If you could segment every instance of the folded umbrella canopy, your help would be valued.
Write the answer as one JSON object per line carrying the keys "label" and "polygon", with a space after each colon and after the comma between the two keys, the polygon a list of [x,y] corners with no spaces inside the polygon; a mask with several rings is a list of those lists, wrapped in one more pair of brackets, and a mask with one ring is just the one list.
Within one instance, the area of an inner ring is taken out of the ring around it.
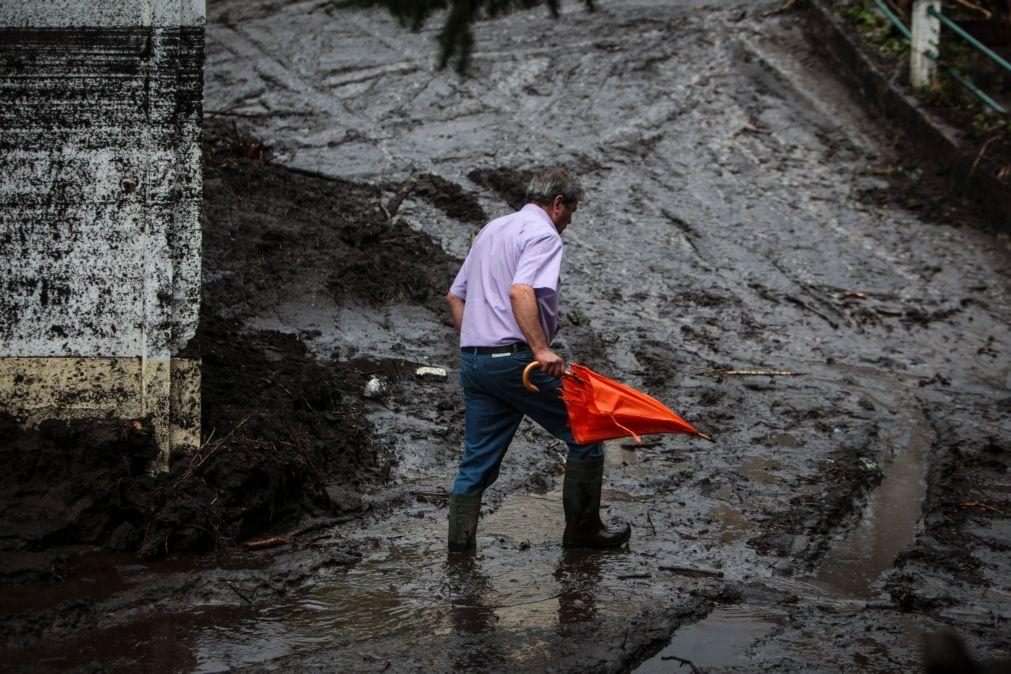
{"label": "folded umbrella canopy", "polygon": [[[641,435],[650,434],[675,433],[696,435],[711,441],[711,437],[697,430],[660,402],[648,395],[601,375],[581,365],[571,363],[562,378],[562,397],[568,410],[570,425],[575,441],[580,444],[589,444],[604,440],[631,436],[641,445]],[[529,380],[530,372],[541,365],[537,360],[525,367],[523,374],[523,385],[533,392],[540,390]]]}

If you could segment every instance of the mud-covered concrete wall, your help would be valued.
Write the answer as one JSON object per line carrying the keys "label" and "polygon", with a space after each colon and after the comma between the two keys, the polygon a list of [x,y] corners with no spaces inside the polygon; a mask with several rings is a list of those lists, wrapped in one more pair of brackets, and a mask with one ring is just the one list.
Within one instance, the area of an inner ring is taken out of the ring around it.
{"label": "mud-covered concrete wall", "polygon": [[165,458],[173,445],[195,444],[199,437],[199,368],[179,357],[196,331],[200,294],[201,125],[204,0],[102,0],[97,2],[0,0],[0,371],[0,407],[30,424],[50,416],[115,415],[152,417]]}

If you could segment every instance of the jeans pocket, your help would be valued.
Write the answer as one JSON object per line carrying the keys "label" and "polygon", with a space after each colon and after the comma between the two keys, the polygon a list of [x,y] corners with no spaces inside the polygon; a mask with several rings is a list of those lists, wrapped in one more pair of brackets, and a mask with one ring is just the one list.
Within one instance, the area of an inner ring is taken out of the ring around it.
{"label": "jeans pocket", "polygon": [[510,359],[524,367],[535,359],[531,351],[520,351],[513,353],[510,357]]}
{"label": "jeans pocket", "polygon": [[496,357],[488,357],[484,365],[484,369],[487,374],[495,376],[507,375],[514,372],[519,372],[521,375],[523,364],[516,361],[513,354]]}

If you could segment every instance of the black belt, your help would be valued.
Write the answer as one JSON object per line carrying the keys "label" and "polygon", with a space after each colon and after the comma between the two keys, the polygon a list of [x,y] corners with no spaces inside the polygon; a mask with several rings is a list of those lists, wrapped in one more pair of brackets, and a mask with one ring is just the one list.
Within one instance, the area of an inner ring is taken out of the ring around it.
{"label": "black belt", "polygon": [[525,342],[516,342],[511,344],[499,346],[470,346],[461,348],[461,352],[465,353],[469,353],[477,355],[483,355],[509,353],[514,353],[524,351],[530,351],[530,347]]}

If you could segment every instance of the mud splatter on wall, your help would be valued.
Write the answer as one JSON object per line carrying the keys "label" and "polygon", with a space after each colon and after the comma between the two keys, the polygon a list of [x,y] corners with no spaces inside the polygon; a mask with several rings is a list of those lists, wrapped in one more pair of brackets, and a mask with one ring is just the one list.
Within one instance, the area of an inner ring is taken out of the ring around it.
{"label": "mud splatter on wall", "polygon": [[0,408],[17,414],[27,425],[50,416],[152,416],[165,458],[173,445],[195,444],[199,437],[199,368],[177,358],[195,333],[200,299],[200,230],[201,170],[200,147],[204,5],[202,0],[119,0],[96,3],[0,0],[0,260]]}

